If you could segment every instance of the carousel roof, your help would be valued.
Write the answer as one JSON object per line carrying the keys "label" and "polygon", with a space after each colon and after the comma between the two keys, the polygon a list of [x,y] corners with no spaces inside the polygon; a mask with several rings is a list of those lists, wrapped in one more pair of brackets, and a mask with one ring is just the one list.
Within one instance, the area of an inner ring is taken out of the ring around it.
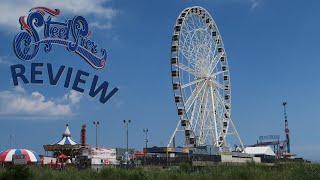
{"label": "carousel roof", "polygon": [[78,149],[82,146],[81,145],[74,141],[71,137],[70,129],[69,128],[68,123],[66,126],[66,129],[62,136],[62,139],[56,143],[54,144],[44,145],[44,149],[47,151],[52,151],[69,150]]}
{"label": "carousel roof", "polygon": [[64,133],[63,134],[62,139],[58,142],[55,144],[62,145],[75,145],[79,143],[77,143],[71,138],[71,134],[67,123],[66,128],[66,129]]}
{"label": "carousel roof", "polygon": [[55,144],[64,145],[75,145],[79,143],[77,143],[70,138],[72,137],[63,137],[60,141]]}

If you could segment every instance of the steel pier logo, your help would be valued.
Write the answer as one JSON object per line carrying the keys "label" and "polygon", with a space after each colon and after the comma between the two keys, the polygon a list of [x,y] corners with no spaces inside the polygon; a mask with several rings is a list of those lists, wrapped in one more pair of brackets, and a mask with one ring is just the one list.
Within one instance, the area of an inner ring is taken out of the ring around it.
{"label": "steel pier logo", "polygon": [[[64,22],[57,22],[52,20],[52,16],[58,16],[61,12],[57,9],[51,9],[43,7],[37,7],[31,9],[27,19],[24,16],[20,17],[19,22],[23,31],[15,36],[13,44],[13,49],[16,56],[23,61],[31,61],[37,56],[41,44],[44,44],[44,52],[50,52],[55,44],[65,47],[68,51],[65,52],[72,52],[77,54],[94,68],[97,69],[101,69],[105,67],[107,54],[105,49],[102,48],[98,50],[98,46],[95,42],[89,39],[91,32],[89,31],[88,24],[85,18],[81,16],[76,16],[71,20],[67,20]],[[90,87],[87,91],[89,95],[94,98],[100,94],[99,101],[104,104],[119,90],[116,86],[109,91],[109,82],[105,81],[100,82],[98,76],[82,70],[75,70],[71,67],[67,67],[62,64],[57,70],[53,70],[54,66],[49,63],[45,64],[40,62],[35,63],[31,63],[29,69],[23,64],[19,64],[11,65],[10,67],[13,85],[17,87],[20,83],[29,84],[42,84],[47,83],[54,86],[60,83],[66,88],[70,87],[77,92],[83,93],[86,91],[85,87]],[[100,56],[96,55],[100,52]],[[47,74],[47,78],[43,76]]]}
{"label": "steel pier logo", "polygon": [[[90,32],[88,26],[88,24],[85,18],[81,16],[76,16],[71,20],[67,20],[63,22],[52,21],[52,16],[57,16],[61,13],[59,9],[51,9],[43,7],[37,7],[31,9],[26,21],[25,20],[25,16],[20,16],[19,22],[23,31],[14,38],[13,46],[15,54],[19,59],[28,61],[33,59],[37,54],[40,48],[40,44],[44,44],[44,51],[49,53],[52,49],[52,45],[55,44],[66,47],[67,50],[75,53],[82,57],[88,63],[94,68],[98,69],[105,68],[107,54],[105,49],[98,50],[97,44],[93,41],[89,39]],[[40,31],[43,30],[43,38],[40,37]],[[45,21],[45,15],[48,15],[47,19]],[[97,56],[98,52],[100,52],[101,56]]]}

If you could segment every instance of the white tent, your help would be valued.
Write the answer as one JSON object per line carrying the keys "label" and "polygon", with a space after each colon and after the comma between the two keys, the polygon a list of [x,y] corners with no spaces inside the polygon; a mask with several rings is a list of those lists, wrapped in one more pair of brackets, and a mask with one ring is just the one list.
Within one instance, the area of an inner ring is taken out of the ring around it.
{"label": "white tent", "polygon": [[244,149],[244,153],[255,155],[264,155],[275,156],[275,154],[271,147],[269,146],[260,146],[256,147],[247,147]]}

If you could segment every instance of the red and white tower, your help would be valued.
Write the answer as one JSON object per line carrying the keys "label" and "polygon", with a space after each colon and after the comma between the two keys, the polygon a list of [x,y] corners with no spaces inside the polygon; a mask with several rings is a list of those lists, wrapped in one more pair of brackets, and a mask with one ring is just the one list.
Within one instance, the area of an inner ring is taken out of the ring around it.
{"label": "red and white tower", "polygon": [[283,104],[282,104],[284,108],[284,112],[285,124],[285,131],[286,139],[287,153],[290,153],[290,144],[289,131],[288,124],[287,115],[286,108],[287,102],[283,102]]}

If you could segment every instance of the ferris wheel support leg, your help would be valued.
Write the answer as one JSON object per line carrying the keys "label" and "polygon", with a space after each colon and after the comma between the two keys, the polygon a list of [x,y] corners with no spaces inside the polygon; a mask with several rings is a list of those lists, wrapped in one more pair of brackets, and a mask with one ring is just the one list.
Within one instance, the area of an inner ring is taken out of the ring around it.
{"label": "ferris wheel support leg", "polygon": [[177,130],[178,132],[179,125],[181,120],[179,120],[175,129],[174,132],[170,138],[169,143],[168,141],[167,147],[171,147],[170,146],[172,143],[174,137],[175,137]]}
{"label": "ferris wheel support leg", "polygon": [[211,83],[210,86],[211,95],[212,107],[212,111],[214,120],[214,124],[215,136],[214,134],[215,138],[215,143],[214,143],[217,147],[218,145],[218,135],[217,128],[217,124],[216,120],[217,121],[215,113],[215,106],[214,101],[215,103],[214,98],[213,89]]}
{"label": "ferris wheel support leg", "polygon": [[241,148],[244,149],[244,146],[239,134],[235,127],[235,126],[232,120],[230,119],[231,124],[236,135],[240,143]]}

